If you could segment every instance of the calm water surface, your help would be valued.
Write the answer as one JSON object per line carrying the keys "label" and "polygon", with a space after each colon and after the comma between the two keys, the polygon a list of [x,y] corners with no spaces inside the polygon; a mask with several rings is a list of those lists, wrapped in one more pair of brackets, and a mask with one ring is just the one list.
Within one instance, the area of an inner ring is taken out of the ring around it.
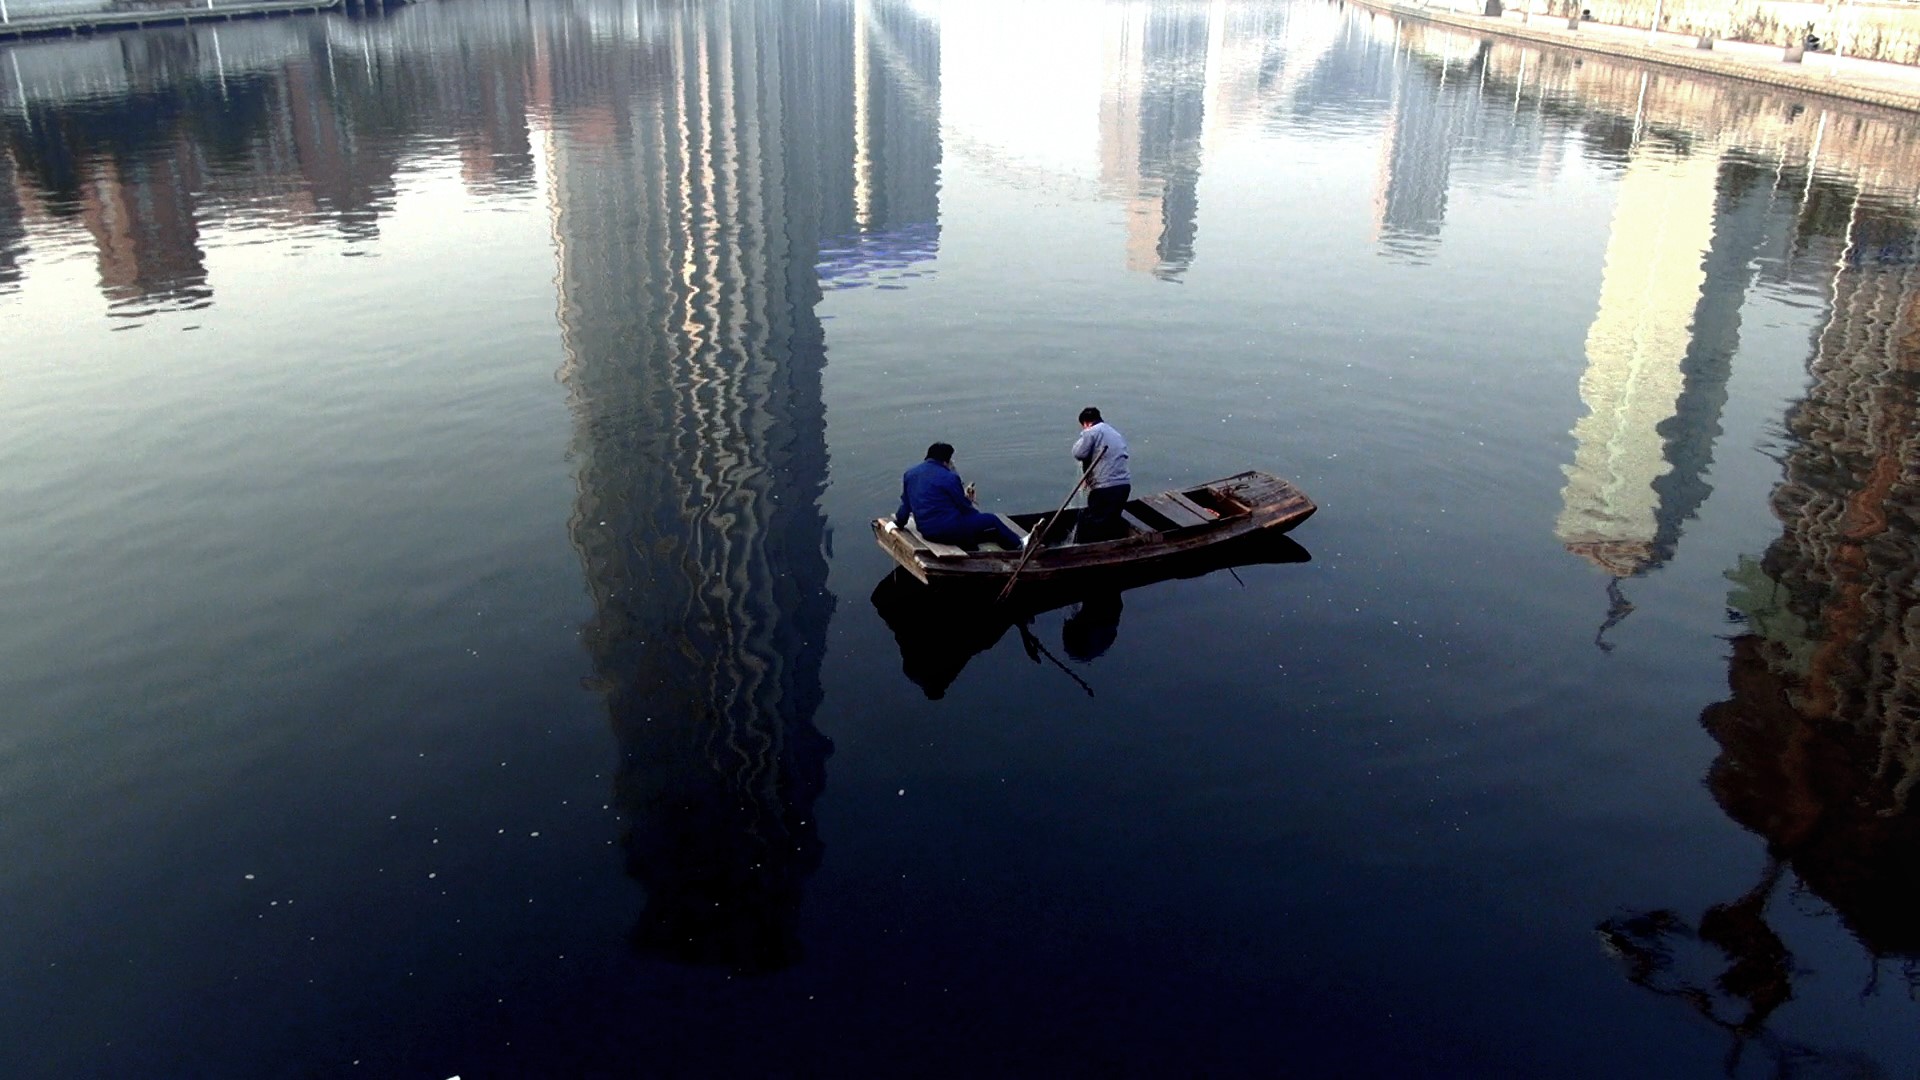
{"label": "calm water surface", "polygon": [[[0,48],[0,1072],[10,1077],[1017,1074],[1913,1075],[1920,1067],[1920,249],[1920,145],[1910,119],[1427,29],[1324,3],[442,2],[368,19],[311,18]],[[1076,411],[1097,403],[1132,441],[1136,490],[1262,467],[1293,478],[1322,505],[1285,556],[1043,611],[1020,634],[903,603],[867,530],[928,441],[945,438],[992,507],[1039,510],[1065,494]]]}

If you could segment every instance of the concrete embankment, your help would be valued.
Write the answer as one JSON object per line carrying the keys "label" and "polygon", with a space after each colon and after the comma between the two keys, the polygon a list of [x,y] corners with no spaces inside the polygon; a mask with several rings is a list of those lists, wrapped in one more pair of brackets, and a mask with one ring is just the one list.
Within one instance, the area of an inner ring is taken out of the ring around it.
{"label": "concrete embankment", "polygon": [[52,35],[78,34],[205,21],[220,21],[322,11],[343,5],[344,0],[228,0],[200,3],[109,4],[91,3],[37,3],[0,0],[8,16],[0,22],[0,40]]}
{"label": "concrete embankment", "polygon": [[1775,86],[1837,99],[1920,113],[1920,68],[1821,53],[1807,53],[1801,61],[1788,62],[1781,46],[1717,40],[1704,49],[1696,36],[1587,22],[1572,27],[1567,17],[1515,12],[1493,16],[1379,0],[1352,0],[1360,7],[1401,18],[1423,20],[1477,33],[1492,34]]}

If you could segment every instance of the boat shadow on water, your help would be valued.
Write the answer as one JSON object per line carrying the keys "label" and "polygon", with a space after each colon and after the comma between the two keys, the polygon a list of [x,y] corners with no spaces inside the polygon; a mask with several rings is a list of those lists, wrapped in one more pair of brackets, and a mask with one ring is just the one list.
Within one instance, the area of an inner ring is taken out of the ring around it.
{"label": "boat shadow on water", "polygon": [[1184,556],[1135,567],[1120,566],[1065,581],[1024,585],[1005,601],[998,599],[999,581],[983,584],[943,581],[928,585],[898,567],[881,579],[873,591],[871,603],[892,632],[901,653],[903,672],[931,699],[941,699],[972,658],[996,646],[1011,630],[1017,633],[1030,660],[1057,665],[1092,696],[1094,690],[1045,645],[1030,629],[1036,615],[1072,607],[1061,628],[1061,648],[1070,659],[1087,664],[1102,655],[1115,643],[1124,606],[1122,593],[1176,578],[1187,579],[1244,566],[1308,562],[1312,558],[1307,549],[1285,535],[1256,533]]}

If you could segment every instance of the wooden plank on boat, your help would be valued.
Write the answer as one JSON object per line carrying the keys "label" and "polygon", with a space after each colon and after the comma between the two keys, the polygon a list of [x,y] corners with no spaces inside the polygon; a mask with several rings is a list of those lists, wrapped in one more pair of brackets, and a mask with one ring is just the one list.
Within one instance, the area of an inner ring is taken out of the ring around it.
{"label": "wooden plank on boat", "polygon": [[1130,511],[1124,509],[1121,515],[1123,520],[1137,533],[1143,535],[1151,535],[1158,531],[1148,525]]}
{"label": "wooden plank on boat", "polygon": [[1217,520],[1220,515],[1213,510],[1203,507],[1189,499],[1184,493],[1176,491],[1168,491],[1165,495],[1199,516],[1205,521]]}
{"label": "wooden plank on boat", "polygon": [[937,557],[949,558],[966,556],[971,554],[961,547],[932,540],[926,537],[918,531],[916,520],[909,516],[909,524],[899,530],[915,547],[925,550]]}
{"label": "wooden plank on boat", "polygon": [[962,547],[931,540],[921,536],[921,541],[935,556],[947,558],[964,557],[971,554]]}
{"label": "wooden plank on boat", "polygon": [[1242,502],[1256,507],[1282,500],[1299,493],[1290,483],[1272,475],[1256,471],[1249,471],[1212,484],[1217,489],[1223,489]]}
{"label": "wooden plank on boat", "polygon": [[1187,527],[1208,524],[1210,519],[1194,511],[1168,497],[1168,492],[1144,497],[1141,501],[1158,513],[1167,518],[1177,527]]}
{"label": "wooden plank on boat", "polygon": [[875,519],[872,524],[876,538],[883,550],[901,567],[923,583],[928,582],[929,576],[921,562],[921,553],[924,549],[917,545],[917,539],[906,530],[894,524],[890,517]]}

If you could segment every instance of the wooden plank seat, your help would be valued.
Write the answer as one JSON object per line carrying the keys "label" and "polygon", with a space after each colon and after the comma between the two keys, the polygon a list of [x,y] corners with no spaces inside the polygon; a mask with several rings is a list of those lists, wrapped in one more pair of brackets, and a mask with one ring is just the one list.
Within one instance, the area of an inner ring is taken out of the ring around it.
{"label": "wooden plank seat", "polygon": [[[937,557],[948,558],[966,557],[981,551],[1009,551],[996,540],[982,540],[973,551],[960,546],[932,540],[921,534],[917,528],[917,522],[910,516],[907,524],[901,531],[918,547],[928,551]],[[1000,521],[1024,539],[1028,531],[1005,515],[996,514]]]}
{"label": "wooden plank seat", "polygon": [[1148,525],[1129,510],[1123,510],[1121,516],[1124,522],[1132,528],[1137,534],[1150,535],[1160,531]]}
{"label": "wooden plank seat", "polygon": [[910,515],[906,525],[899,530],[905,535],[915,547],[928,551],[937,557],[964,557],[970,553],[958,546],[932,540],[921,534],[917,527],[917,521]]}
{"label": "wooden plank seat", "polygon": [[1197,515],[1204,521],[1212,521],[1221,517],[1218,513],[1195,502],[1182,492],[1174,491],[1167,491],[1165,496]]}
{"label": "wooden plank seat", "polygon": [[1176,528],[1208,524],[1212,519],[1193,509],[1188,509],[1189,504],[1183,505],[1184,500],[1177,502],[1170,497],[1171,493],[1161,493],[1142,497],[1141,502],[1173,523]]}

